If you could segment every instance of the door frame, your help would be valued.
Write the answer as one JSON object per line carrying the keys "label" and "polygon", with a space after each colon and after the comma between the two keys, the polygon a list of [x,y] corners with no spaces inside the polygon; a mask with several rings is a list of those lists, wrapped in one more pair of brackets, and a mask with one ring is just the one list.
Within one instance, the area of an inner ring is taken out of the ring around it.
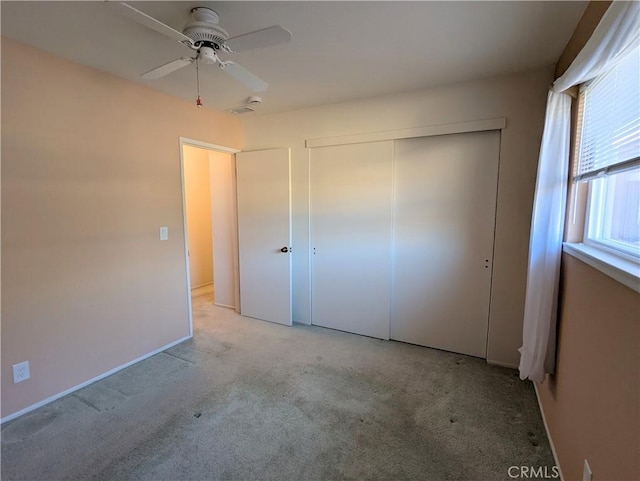
{"label": "door frame", "polygon": [[[503,131],[507,126],[507,117],[502,117],[443,124],[439,124],[401,129],[360,133],[340,136],[313,138],[305,138],[305,146],[309,152],[307,160],[309,168],[308,175],[309,196],[311,200],[311,180],[312,170],[310,160],[314,148],[366,143],[391,140],[396,141],[407,139],[489,131],[498,131],[500,136],[498,156],[498,183],[496,187],[496,193],[498,191],[502,165]],[[491,363],[488,358],[488,348],[493,318],[495,259],[495,234],[497,227],[497,221],[498,197],[496,197],[493,250],[491,268],[492,273],[490,282],[489,307],[485,348],[486,352],[485,359]],[[311,230],[313,223],[313,207],[310,200],[308,222],[309,236],[309,308],[310,324],[313,324],[313,234]],[[391,246],[392,250],[396,248],[395,237],[392,231]],[[392,193],[392,202],[396,193]],[[392,224],[396,221],[392,215]],[[393,271],[393,258],[392,260],[392,273]],[[395,282],[392,276],[391,282]]]}
{"label": "door frame", "polygon": [[[241,150],[219,145],[183,137],[179,137],[180,172],[181,178],[182,211],[183,225],[184,246],[186,281],[186,292],[188,307],[189,329],[189,337],[193,337],[193,316],[191,296],[191,288],[189,258],[189,248],[187,228],[186,197],[186,191],[184,167],[184,146],[189,146],[211,151],[226,153],[235,155]],[[238,299],[239,286],[237,284],[238,275],[236,271],[236,286],[234,286],[236,293],[236,298]],[[233,182],[233,187],[235,190],[235,176]],[[238,253],[236,244],[236,257]],[[235,269],[237,272],[237,261]]]}

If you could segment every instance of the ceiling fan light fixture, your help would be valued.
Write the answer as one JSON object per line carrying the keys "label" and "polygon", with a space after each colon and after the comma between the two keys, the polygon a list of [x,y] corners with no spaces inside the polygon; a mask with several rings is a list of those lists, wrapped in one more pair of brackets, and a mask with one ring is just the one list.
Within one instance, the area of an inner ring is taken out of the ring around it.
{"label": "ceiling fan light fixture", "polygon": [[213,64],[217,63],[218,59],[216,54],[214,48],[207,46],[202,46],[198,51],[198,60],[204,63],[209,64]]}

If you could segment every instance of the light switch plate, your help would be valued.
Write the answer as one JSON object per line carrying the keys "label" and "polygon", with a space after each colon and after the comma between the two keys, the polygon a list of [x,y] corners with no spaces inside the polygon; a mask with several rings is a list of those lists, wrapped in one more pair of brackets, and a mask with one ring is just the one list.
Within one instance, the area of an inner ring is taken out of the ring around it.
{"label": "light switch plate", "polygon": [[168,227],[163,227],[160,227],[160,240],[168,240]]}

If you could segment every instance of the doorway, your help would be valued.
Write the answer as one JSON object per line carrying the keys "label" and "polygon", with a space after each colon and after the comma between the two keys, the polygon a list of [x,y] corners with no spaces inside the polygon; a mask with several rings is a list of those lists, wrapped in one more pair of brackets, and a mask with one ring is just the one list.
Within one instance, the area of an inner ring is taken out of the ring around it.
{"label": "doorway", "polygon": [[219,306],[236,309],[238,304],[237,243],[235,176],[235,154],[237,150],[193,140],[181,138],[180,142],[185,250],[185,265],[187,276],[187,291],[190,323],[192,332],[192,293],[203,294],[212,293],[212,303]]}
{"label": "doorway", "polygon": [[214,269],[213,258],[213,243],[211,189],[209,161],[209,151],[189,145],[183,145],[185,196],[189,258],[190,285],[192,291],[212,286]]}

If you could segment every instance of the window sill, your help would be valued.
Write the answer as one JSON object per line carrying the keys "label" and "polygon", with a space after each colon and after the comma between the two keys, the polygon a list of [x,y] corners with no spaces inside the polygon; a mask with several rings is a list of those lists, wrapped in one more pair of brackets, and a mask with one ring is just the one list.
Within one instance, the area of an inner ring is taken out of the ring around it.
{"label": "window sill", "polygon": [[580,243],[563,243],[563,250],[564,252],[582,261],[628,287],[636,292],[640,293],[640,265],[594,247]]}

